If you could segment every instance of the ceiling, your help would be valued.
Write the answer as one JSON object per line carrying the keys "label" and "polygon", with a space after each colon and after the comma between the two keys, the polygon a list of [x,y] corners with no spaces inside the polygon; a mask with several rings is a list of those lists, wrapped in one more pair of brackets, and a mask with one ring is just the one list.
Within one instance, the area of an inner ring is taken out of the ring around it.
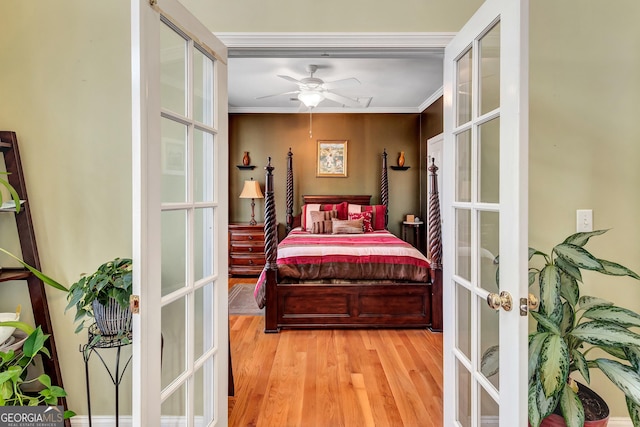
{"label": "ceiling", "polygon": [[428,35],[386,34],[364,37],[360,34],[326,35],[270,34],[243,36],[229,34],[217,35],[228,47],[228,93],[230,113],[293,113],[310,111],[292,94],[263,97],[298,90],[296,83],[277,76],[284,75],[298,80],[310,76],[308,70],[309,64],[318,66],[314,76],[327,82],[355,77],[359,82],[332,90],[336,93],[359,101],[364,107],[348,107],[327,99],[313,109],[314,113],[330,112],[389,113],[419,113],[442,94],[442,86],[444,46],[450,38],[448,34]]}

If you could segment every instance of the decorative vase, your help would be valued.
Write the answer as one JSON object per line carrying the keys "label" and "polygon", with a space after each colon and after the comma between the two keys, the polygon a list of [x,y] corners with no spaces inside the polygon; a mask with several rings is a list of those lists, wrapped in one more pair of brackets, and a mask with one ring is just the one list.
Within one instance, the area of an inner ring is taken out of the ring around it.
{"label": "decorative vase", "polygon": [[397,162],[399,167],[403,167],[405,162],[405,158],[403,150],[402,152],[400,152]]}
{"label": "decorative vase", "polygon": [[131,331],[132,321],[132,314],[129,307],[124,308],[114,299],[110,299],[107,305],[103,305],[96,300],[93,301],[92,306],[94,313],[96,324],[102,335],[111,336],[126,334]]}
{"label": "decorative vase", "polygon": [[245,151],[242,160],[242,162],[244,166],[248,166],[250,163],[249,151]]}

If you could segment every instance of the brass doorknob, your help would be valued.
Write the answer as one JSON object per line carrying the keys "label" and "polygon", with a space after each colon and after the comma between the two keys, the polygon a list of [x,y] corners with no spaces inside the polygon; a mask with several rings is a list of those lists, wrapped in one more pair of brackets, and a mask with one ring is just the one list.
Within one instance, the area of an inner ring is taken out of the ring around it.
{"label": "brass doorknob", "polygon": [[512,297],[507,291],[503,291],[499,294],[493,293],[489,293],[487,296],[487,303],[492,309],[497,310],[501,307],[506,311],[510,311],[512,308]]}

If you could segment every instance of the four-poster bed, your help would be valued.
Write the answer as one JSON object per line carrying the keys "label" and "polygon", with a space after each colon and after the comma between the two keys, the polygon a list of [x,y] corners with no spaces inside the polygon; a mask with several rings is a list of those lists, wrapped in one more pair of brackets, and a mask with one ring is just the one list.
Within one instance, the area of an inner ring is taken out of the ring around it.
{"label": "four-poster bed", "polygon": [[[371,206],[369,195],[323,195],[303,196],[303,209],[301,215],[293,216],[293,153],[289,150],[287,161],[286,202],[286,223],[287,237],[279,244],[277,238],[277,228],[273,178],[273,169],[270,159],[266,167],[265,200],[265,252],[266,264],[256,286],[255,294],[257,303],[265,306],[265,332],[277,332],[282,328],[412,328],[429,327],[435,331],[442,331],[442,295],[441,234],[436,165],[430,165],[429,229],[428,250],[431,258],[426,258],[415,248],[386,231],[388,200],[387,153],[383,152],[380,188],[380,205]],[[345,222],[351,224],[356,218],[365,231],[341,231]],[[310,217],[317,221],[317,210],[324,218],[310,226]],[[322,223],[330,230],[325,233]]]}

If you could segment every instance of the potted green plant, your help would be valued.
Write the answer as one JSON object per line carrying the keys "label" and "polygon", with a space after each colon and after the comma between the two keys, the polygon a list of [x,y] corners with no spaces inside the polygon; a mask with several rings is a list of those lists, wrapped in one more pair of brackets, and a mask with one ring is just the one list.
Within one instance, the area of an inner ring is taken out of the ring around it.
{"label": "potted green plant", "polygon": [[65,311],[75,306],[76,311],[75,322],[79,323],[75,333],[80,332],[84,327],[86,321],[94,319],[101,335],[116,336],[125,336],[131,331],[131,312],[129,308],[129,299],[132,293],[132,260],[128,258],[117,258],[104,263],[92,274],[82,276],[80,280],[70,286],[67,298],[68,304]]}
{"label": "potted green plant", "polygon": [[[45,344],[50,335],[44,334],[40,326],[36,328],[18,320],[20,309],[18,308],[16,312],[15,320],[11,320],[0,322],[0,327],[16,328],[22,331],[26,337],[11,345],[6,346],[5,351],[0,351],[0,406],[18,406],[53,405],[57,404],[59,398],[67,396],[65,390],[58,386],[52,384],[51,379],[46,373],[32,379],[27,377],[27,368],[33,364],[35,356],[52,357]],[[0,247],[0,252],[4,253],[17,261],[46,284],[56,289],[68,292],[67,288],[5,249]],[[8,190],[14,203],[12,207],[16,212],[20,212],[20,202],[17,192],[9,182],[4,179],[0,178],[0,185]],[[26,384],[38,381],[41,386],[37,393],[25,392],[23,388]],[[65,419],[75,416],[75,412],[67,410],[63,413]],[[2,195],[0,191],[0,205],[3,201]],[[0,175],[7,175],[7,172],[0,172]]]}
{"label": "potted green plant", "polygon": [[[590,369],[600,369],[612,383],[625,393],[629,413],[634,426],[640,427],[640,335],[629,328],[640,327],[640,315],[604,299],[581,294],[580,286],[583,282],[582,271],[586,270],[613,276],[629,276],[640,281],[640,276],[631,270],[617,263],[597,258],[584,248],[591,237],[603,234],[607,229],[573,234],[554,247],[549,254],[530,248],[529,286],[538,285],[540,304],[537,310],[529,311],[536,322],[536,330],[529,335],[529,398],[528,402],[529,422],[532,427],[562,425],[573,427],[595,425],[605,426],[608,420],[608,406],[605,411],[604,420],[586,420],[591,412],[591,402],[596,400],[585,385],[578,385],[570,375],[578,371],[588,384],[590,380]],[[487,377],[497,373],[497,352],[493,347],[488,349],[483,356],[481,369]],[[535,261],[541,259],[543,264],[536,266]],[[565,423],[553,424],[559,420]]]}

